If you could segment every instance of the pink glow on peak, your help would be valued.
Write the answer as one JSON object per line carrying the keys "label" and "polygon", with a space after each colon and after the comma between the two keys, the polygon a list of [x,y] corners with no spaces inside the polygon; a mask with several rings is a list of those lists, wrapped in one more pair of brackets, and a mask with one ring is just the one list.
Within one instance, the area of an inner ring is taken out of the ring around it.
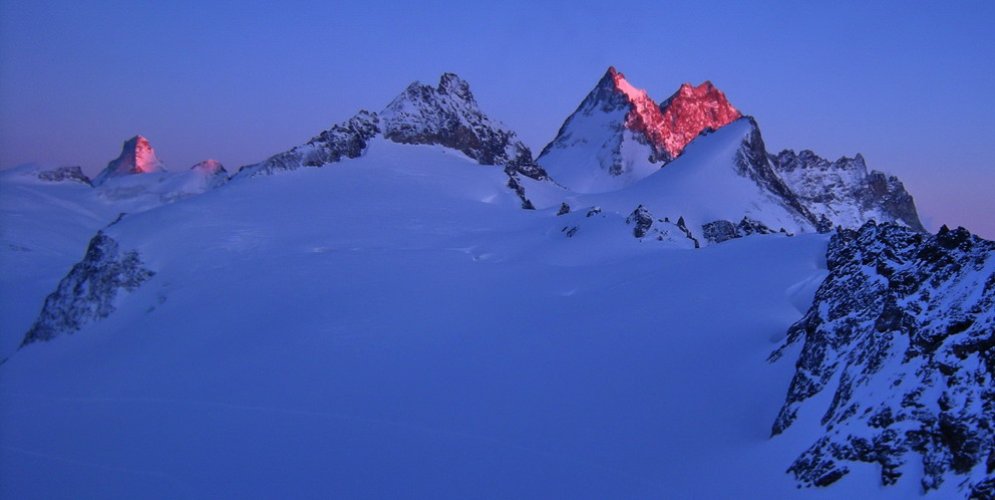
{"label": "pink glow on peak", "polygon": [[140,134],[124,142],[120,155],[114,160],[108,163],[107,167],[94,179],[94,184],[101,184],[109,178],[137,174],[145,174],[164,171],[163,163],[158,159],[154,150],[148,140]]}
{"label": "pink glow on peak", "polygon": [[717,129],[738,119],[743,115],[731,105],[724,94],[708,80],[696,87],[684,82],[679,89],[664,105],[663,114],[666,131],[665,149],[674,157],[680,154],[686,146],[703,131],[707,129]]}
{"label": "pink glow on peak", "polygon": [[626,96],[633,109],[627,114],[625,125],[628,129],[643,134],[657,150],[665,145],[666,138],[664,131],[664,118],[657,103],[651,98],[645,90],[639,89],[630,84],[622,73],[617,71],[614,67],[609,67],[609,73],[613,79],[615,88]]}
{"label": "pink glow on peak", "polygon": [[661,106],[654,101],[645,90],[639,89],[627,81],[624,75],[611,66],[608,71],[612,78],[616,90],[625,96],[633,108],[626,116],[625,126],[630,130],[643,134],[656,151],[665,153],[672,159],[681,154],[686,146],[706,129],[717,129],[728,124],[742,116],[740,112],[730,104],[724,94],[708,80],[696,87],[686,82]]}
{"label": "pink glow on peak", "polygon": [[161,170],[161,163],[158,159],[149,141],[139,134],[131,140],[135,141],[132,154],[134,166],[132,171],[135,173],[151,173]]}

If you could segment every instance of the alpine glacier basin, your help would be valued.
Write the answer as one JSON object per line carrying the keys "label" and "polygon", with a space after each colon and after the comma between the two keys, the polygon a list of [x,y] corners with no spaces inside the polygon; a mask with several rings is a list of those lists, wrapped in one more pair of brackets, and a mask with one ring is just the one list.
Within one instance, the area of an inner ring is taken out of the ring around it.
{"label": "alpine glacier basin", "polygon": [[523,211],[500,168],[481,166],[448,149],[375,142],[365,157],[333,166],[244,179],[191,199],[128,216],[104,231],[124,249],[135,250],[154,276],[137,290],[117,296],[114,313],[73,333],[23,347],[0,366],[0,496],[7,498],[153,497],[168,498],[265,497],[623,497],[836,496],[851,489],[898,497],[914,492],[914,480],[880,491],[875,466],[859,467],[833,488],[798,490],[785,469],[808,444],[805,424],[771,440],[770,430],[794,370],[791,361],[766,362],[790,325],[802,316],[823,276],[826,235],[748,237],[692,252],[633,238],[620,213],[613,244],[565,236],[554,210]]}

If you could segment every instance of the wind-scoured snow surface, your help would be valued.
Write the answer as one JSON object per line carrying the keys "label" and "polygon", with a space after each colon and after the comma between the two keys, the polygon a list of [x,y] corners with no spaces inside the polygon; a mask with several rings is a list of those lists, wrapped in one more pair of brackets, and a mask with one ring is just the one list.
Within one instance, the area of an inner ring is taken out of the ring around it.
{"label": "wind-scoured snow surface", "polygon": [[[686,86],[660,107],[612,68],[542,156],[564,160],[547,173],[514,133],[481,112],[465,81],[446,73],[436,86],[414,83],[380,113],[362,112],[301,145],[239,170],[231,183],[222,164],[210,159],[177,174],[165,172],[147,141],[137,136],[92,184],[78,168],[20,169],[0,174],[0,342],[0,498],[428,497],[565,498],[910,497],[928,488],[932,495],[961,497],[985,484],[940,480],[963,472],[964,453],[943,454],[950,428],[960,437],[984,436],[948,426],[922,438],[932,454],[924,469],[905,467],[890,487],[894,461],[837,456],[820,417],[830,395],[820,390],[793,399],[800,367],[766,361],[772,350],[803,367],[813,347],[800,345],[798,329],[821,313],[821,293],[840,279],[838,236],[825,261],[829,226],[857,226],[873,216],[917,227],[915,208],[900,182],[850,161],[830,163],[808,154],[768,155],[755,120],[740,115],[712,85]],[[971,409],[985,385],[965,380],[945,404]],[[929,302],[935,324],[963,325],[961,318]],[[890,238],[879,243],[889,271],[895,254],[909,251]],[[801,470],[812,454],[837,460]],[[950,293],[971,285],[954,273]],[[909,240],[925,235],[888,225]],[[836,365],[819,368],[831,383]]]}
{"label": "wind-scoured snow surface", "polygon": [[[786,467],[809,445],[805,436],[769,438],[769,432],[792,374],[792,366],[764,361],[798,319],[824,276],[825,235],[756,236],[696,251],[680,251],[655,239],[635,237],[623,214],[576,205],[569,213],[521,210],[501,168],[487,168],[443,147],[402,145],[376,139],[363,157],[323,168],[252,178],[198,196],[126,217],[103,231],[125,252],[134,252],[154,277],[114,299],[114,313],[50,340],[26,345],[0,366],[0,496],[14,498],[147,497],[177,498],[248,497],[671,497],[790,496],[831,497],[868,491],[897,499],[918,490],[904,483],[879,491],[877,470],[856,470],[829,489],[799,489]],[[579,220],[581,228],[570,237],[561,228]]]}
{"label": "wind-scoured snow surface", "polygon": [[132,292],[118,295],[114,313],[73,333],[25,346],[0,366],[1,496],[13,498],[283,496],[636,496],[728,494],[743,491],[780,495],[794,491],[794,480],[783,471],[800,448],[767,436],[790,375],[789,368],[763,362],[789,324],[799,317],[820,277],[825,238],[750,238],[697,252],[679,251],[637,240],[622,219],[600,229],[618,237],[565,236],[553,211],[522,211],[501,169],[483,169],[461,155],[436,146],[406,146],[376,140],[365,157],[325,169],[307,169],[235,183],[203,195],[127,217],[104,231],[123,249],[134,251],[155,275]]}

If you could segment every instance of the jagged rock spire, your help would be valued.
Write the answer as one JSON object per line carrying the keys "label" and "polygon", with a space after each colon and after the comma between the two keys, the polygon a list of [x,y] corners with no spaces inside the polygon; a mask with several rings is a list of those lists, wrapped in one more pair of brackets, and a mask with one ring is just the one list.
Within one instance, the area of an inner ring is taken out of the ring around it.
{"label": "jagged rock spire", "polygon": [[110,178],[128,175],[153,173],[165,170],[163,163],[158,159],[154,150],[148,140],[139,134],[124,142],[121,154],[114,160],[108,163],[107,167],[94,179],[94,185],[100,185]]}

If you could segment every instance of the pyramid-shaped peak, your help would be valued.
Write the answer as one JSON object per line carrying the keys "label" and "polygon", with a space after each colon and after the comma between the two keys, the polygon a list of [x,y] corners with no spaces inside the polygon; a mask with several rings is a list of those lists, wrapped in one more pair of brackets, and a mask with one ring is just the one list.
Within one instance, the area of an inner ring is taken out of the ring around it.
{"label": "pyramid-shaped peak", "polygon": [[652,101],[647,92],[632,85],[627,79],[625,75],[614,66],[610,66],[599,82],[596,89],[612,90],[612,91],[623,94],[630,102],[635,103],[641,101]]}
{"label": "pyramid-shaped peak", "polygon": [[441,74],[438,86],[432,86],[417,82],[413,83],[379,113],[379,129],[386,139],[396,143],[407,144],[438,145],[457,150],[485,165],[505,165],[511,164],[533,167],[531,153],[526,146],[519,141],[515,133],[500,123],[489,118],[481,109],[471,93],[469,84],[453,72]]}
{"label": "pyramid-shaped peak", "polygon": [[95,185],[101,184],[109,178],[135,174],[147,174],[165,170],[163,164],[157,157],[155,151],[148,140],[143,135],[137,135],[123,142],[121,154],[114,160],[108,163],[107,167],[93,180]]}

